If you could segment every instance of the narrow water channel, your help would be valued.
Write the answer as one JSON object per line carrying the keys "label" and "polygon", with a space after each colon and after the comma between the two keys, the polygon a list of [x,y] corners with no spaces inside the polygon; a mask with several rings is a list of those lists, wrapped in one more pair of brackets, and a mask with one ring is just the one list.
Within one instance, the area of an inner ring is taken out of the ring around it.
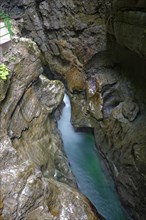
{"label": "narrow water channel", "polygon": [[87,196],[97,209],[100,214],[106,218],[106,220],[126,220],[127,218],[121,206],[118,195],[109,177],[105,173],[104,169],[103,169],[100,157],[99,158],[95,149],[95,144],[93,135],[87,133],[75,132],[73,127],[70,121],[71,115],[71,111],[70,100],[66,94],[64,98],[65,105],[60,119],[58,122],[58,126],[61,132],[64,144],[64,148],[69,161],[71,165],[72,170],[76,178],[78,186],[80,190],[83,194]]}

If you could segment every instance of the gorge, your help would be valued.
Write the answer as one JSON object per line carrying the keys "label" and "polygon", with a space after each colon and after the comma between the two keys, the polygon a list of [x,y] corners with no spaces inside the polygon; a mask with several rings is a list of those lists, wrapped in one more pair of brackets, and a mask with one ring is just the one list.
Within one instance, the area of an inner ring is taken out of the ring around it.
{"label": "gorge", "polygon": [[101,215],[105,217],[105,219],[110,220],[114,220],[118,219],[120,220],[124,220],[128,219],[128,214],[127,217],[122,208],[120,202],[113,184],[105,168],[101,162],[100,157],[96,151],[95,145],[95,141],[92,134],[83,132],[75,132],[72,126],[70,121],[71,117],[71,108],[69,98],[66,94],[64,100],[65,106],[63,109],[60,120],[58,122],[58,127],[61,133],[63,140],[65,151],[71,165],[72,170],[76,178],[79,189],[83,194],[87,196],[97,209]]}
{"label": "gorge", "polygon": [[[4,54],[3,63],[8,67],[10,72],[8,80],[4,81],[0,79],[0,135],[1,157],[1,180],[0,215],[2,219],[30,219],[69,220],[100,219],[107,218],[100,210],[96,211],[87,198],[82,195],[75,182],[78,182],[73,175],[63,149],[63,144],[56,123],[58,112],[60,112],[64,94],[64,84],[70,98],[71,106],[71,122],[76,130],[92,130],[95,138],[96,150],[108,170],[109,176],[113,178],[121,203],[133,220],[146,220],[146,91],[145,84],[146,76],[145,72],[146,64],[146,36],[145,32],[146,22],[146,2],[142,0],[127,1],[123,0],[72,0],[68,1],[64,0],[0,0],[0,9],[10,16],[13,35],[11,48]],[[115,220],[121,220],[117,216]]]}

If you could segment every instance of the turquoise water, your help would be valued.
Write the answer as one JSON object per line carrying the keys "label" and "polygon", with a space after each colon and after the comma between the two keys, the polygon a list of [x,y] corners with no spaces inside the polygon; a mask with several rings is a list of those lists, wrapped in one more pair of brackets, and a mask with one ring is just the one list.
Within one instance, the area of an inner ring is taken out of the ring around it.
{"label": "turquoise water", "polygon": [[76,178],[78,186],[80,190],[83,194],[87,196],[97,209],[98,212],[108,220],[126,220],[127,218],[122,208],[119,200],[118,195],[110,179],[103,169],[100,157],[98,155],[95,149],[95,144],[93,135],[79,132],[75,132],[70,122],[71,114],[71,108],[69,99],[66,94],[64,98],[65,105],[60,119],[58,122],[58,126],[61,132],[64,144],[64,148],[69,161],[71,165],[72,170]]}

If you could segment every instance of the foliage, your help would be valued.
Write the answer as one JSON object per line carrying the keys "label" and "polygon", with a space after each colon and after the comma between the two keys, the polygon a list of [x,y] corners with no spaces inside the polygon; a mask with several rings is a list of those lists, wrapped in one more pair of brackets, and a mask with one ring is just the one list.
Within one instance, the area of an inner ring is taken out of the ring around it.
{"label": "foliage", "polygon": [[12,33],[10,21],[8,15],[1,11],[0,12],[0,20],[4,21],[2,20],[4,20],[5,26],[7,27],[10,37],[12,36]]}
{"label": "foliage", "polygon": [[7,80],[7,76],[9,75],[9,71],[5,64],[0,64],[0,79],[5,80]]}

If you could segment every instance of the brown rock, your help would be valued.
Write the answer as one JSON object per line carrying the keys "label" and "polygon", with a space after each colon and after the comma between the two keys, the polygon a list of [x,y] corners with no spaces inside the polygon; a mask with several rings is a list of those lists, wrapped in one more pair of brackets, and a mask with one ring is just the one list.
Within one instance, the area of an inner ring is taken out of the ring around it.
{"label": "brown rock", "polygon": [[[36,45],[30,39],[21,39],[17,38],[11,50],[4,59],[8,65],[12,74],[11,83],[9,86],[7,95],[5,96],[1,105],[0,112],[1,132],[0,143],[1,153],[0,151],[1,183],[1,188],[2,198],[0,201],[0,206],[1,210],[0,214],[2,219],[13,219],[17,220],[22,219],[48,219],[57,220],[64,219],[64,215],[71,219],[97,219],[97,214],[92,211],[91,204],[77,190],[75,181],[66,158],[62,149],[62,143],[58,132],[53,114],[56,109],[62,102],[64,94],[64,86],[60,81],[56,80],[51,81],[41,75],[42,69],[39,55],[39,51]],[[17,58],[12,60],[10,59],[12,55]],[[77,200],[78,206],[74,205]]]}

